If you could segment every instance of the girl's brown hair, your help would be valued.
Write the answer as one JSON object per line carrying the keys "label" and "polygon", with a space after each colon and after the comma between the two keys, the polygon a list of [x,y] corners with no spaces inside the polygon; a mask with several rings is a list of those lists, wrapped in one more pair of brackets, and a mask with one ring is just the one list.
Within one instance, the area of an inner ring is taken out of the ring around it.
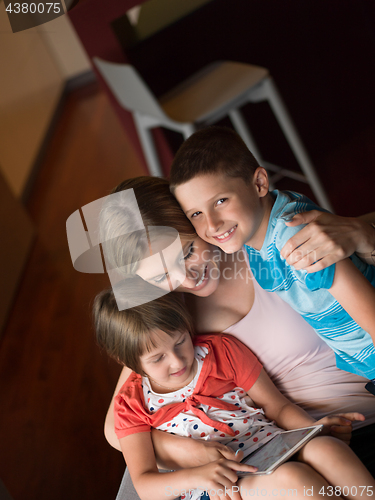
{"label": "girl's brown hair", "polygon": [[[143,374],[140,361],[140,357],[154,346],[151,333],[158,329],[166,333],[172,337],[178,332],[188,331],[193,336],[193,323],[190,315],[177,293],[170,293],[138,306],[119,311],[112,289],[103,291],[96,296],[93,307],[93,315],[97,341],[100,347],[107,351],[109,356],[139,374]],[[144,293],[144,282],[134,286],[135,296],[139,292]]]}
{"label": "girl's brown hair", "polygon": [[[113,197],[109,196],[101,210],[99,227],[100,235],[105,255],[107,260],[113,268],[123,268],[127,266],[122,274],[134,274],[141,259],[145,256],[148,248],[148,240],[146,230],[138,231],[133,231],[135,214],[131,212],[126,198],[119,196]],[[144,225],[147,228],[154,226],[165,226],[175,229],[182,236],[190,238],[196,238],[196,233],[191,223],[186,217],[174,196],[170,193],[168,181],[162,178],[142,176],[123,181],[110,194],[120,193],[133,188]]]}

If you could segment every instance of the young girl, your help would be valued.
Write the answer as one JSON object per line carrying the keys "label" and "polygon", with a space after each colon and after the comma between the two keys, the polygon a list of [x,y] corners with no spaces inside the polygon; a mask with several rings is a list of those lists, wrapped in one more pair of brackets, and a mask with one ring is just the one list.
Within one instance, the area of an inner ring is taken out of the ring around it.
{"label": "young girl", "polygon": [[[271,475],[250,475],[238,480],[236,471],[254,472],[255,468],[226,458],[223,450],[223,458],[202,466],[162,474],[158,472],[150,431],[154,428],[198,439],[219,440],[233,450],[256,449],[281,429],[295,429],[317,423],[301,409],[282,396],[270,380],[255,357],[240,341],[228,335],[215,334],[199,336],[192,340],[192,322],[185,308],[174,293],[137,307],[119,311],[112,291],[104,291],[95,298],[94,317],[98,342],[115,359],[133,370],[115,400],[115,428],[132,480],[141,499],[151,498],[177,497],[190,494],[193,499],[208,490],[210,497],[241,499],[239,492],[250,492],[257,488],[267,488],[269,492],[293,489],[293,497],[302,498],[309,489],[309,496],[315,498],[334,489],[335,495],[352,499],[373,495],[374,480],[360,461],[347,445],[330,436],[315,437],[298,454],[298,462],[288,462],[282,465]],[[324,425],[326,434],[332,425],[347,424],[347,420],[362,419],[362,415],[354,413],[341,416],[326,417],[317,422]],[[248,367],[241,372],[238,367]]]}

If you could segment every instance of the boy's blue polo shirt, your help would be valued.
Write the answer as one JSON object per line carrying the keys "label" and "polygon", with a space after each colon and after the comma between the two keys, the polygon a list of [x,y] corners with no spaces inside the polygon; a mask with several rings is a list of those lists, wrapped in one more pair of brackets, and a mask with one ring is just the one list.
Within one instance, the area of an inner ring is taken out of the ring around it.
{"label": "boy's blue polo shirt", "polygon": [[[271,213],[265,240],[260,251],[245,245],[249,257],[250,267],[258,283],[267,291],[275,292],[304,318],[326,342],[336,354],[336,363],[339,368],[371,379],[375,378],[375,349],[370,335],[360,327],[355,322],[328,291],[332,285],[335,271],[335,264],[321,271],[310,274],[303,270],[297,270],[291,266],[281,257],[280,252],[286,242],[304,226],[288,227],[281,217],[315,209],[322,210],[303,195],[288,191],[283,192],[275,190],[271,194],[275,199]],[[354,254],[351,258],[353,262],[370,282],[375,286],[375,268],[364,263]]]}

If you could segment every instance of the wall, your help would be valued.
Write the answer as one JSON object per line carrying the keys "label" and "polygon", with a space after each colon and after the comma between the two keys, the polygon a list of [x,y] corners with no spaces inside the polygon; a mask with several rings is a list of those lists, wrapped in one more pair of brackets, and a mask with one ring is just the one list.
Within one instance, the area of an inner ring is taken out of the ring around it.
{"label": "wall", "polygon": [[12,33],[3,2],[0,2],[0,192],[0,231],[2,244],[0,248],[0,275],[2,284],[0,296],[0,332],[6,320],[31,247],[34,232],[32,223],[20,200],[28,183],[37,157],[62,96],[67,81],[91,69],[88,59],[78,40],[67,16],[62,16],[44,25],[17,33]]}
{"label": "wall", "polygon": [[140,40],[144,39],[180,19],[212,0],[189,0],[189,3],[184,0],[149,0],[139,7],[135,7],[138,11],[136,26],[138,38]]}
{"label": "wall", "polygon": [[91,69],[91,65],[87,56],[80,42],[78,37],[71,24],[67,15],[60,17],[49,23],[40,26],[41,35],[52,56],[58,68],[60,75],[66,80],[74,77]]}
{"label": "wall", "polygon": [[[25,209],[17,200],[9,188],[8,184],[3,177],[0,170],[0,232],[1,236],[0,255],[0,274],[1,278],[0,297],[0,333],[4,326],[19,282],[21,278],[25,263],[30,251],[34,235],[33,225]],[[1,484],[0,486],[0,497],[1,495]]]}
{"label": "wall", "polygon": [[2,70],[0,76],[0,163],[2,172],[16,198],[20,198],[26,185],[38,153],[68,79],[88,70],[91,66],[66,16],[61,17],[44,25],[17,33],[12,33],[3,2],[0,2],[0,66]]}

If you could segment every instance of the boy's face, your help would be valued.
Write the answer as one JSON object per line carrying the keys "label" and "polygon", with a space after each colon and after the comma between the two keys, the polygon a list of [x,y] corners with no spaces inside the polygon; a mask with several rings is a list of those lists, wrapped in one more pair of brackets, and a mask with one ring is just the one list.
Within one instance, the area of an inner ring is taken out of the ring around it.
{"label": "boy's face", "polygon": [[252,181],[246,184],[242,178],[230,178],[224,174],[207,174],[198,176],[179,186],[175,190],[175,195],[186,215],[194,226],[199,236],[206,241],[219,247],[226,253],[238,252],[245,243],[259,250],[263,243],[267,229],[271,203],[268,195],[268,179],[265,170],[260,167],[255,172]]}

